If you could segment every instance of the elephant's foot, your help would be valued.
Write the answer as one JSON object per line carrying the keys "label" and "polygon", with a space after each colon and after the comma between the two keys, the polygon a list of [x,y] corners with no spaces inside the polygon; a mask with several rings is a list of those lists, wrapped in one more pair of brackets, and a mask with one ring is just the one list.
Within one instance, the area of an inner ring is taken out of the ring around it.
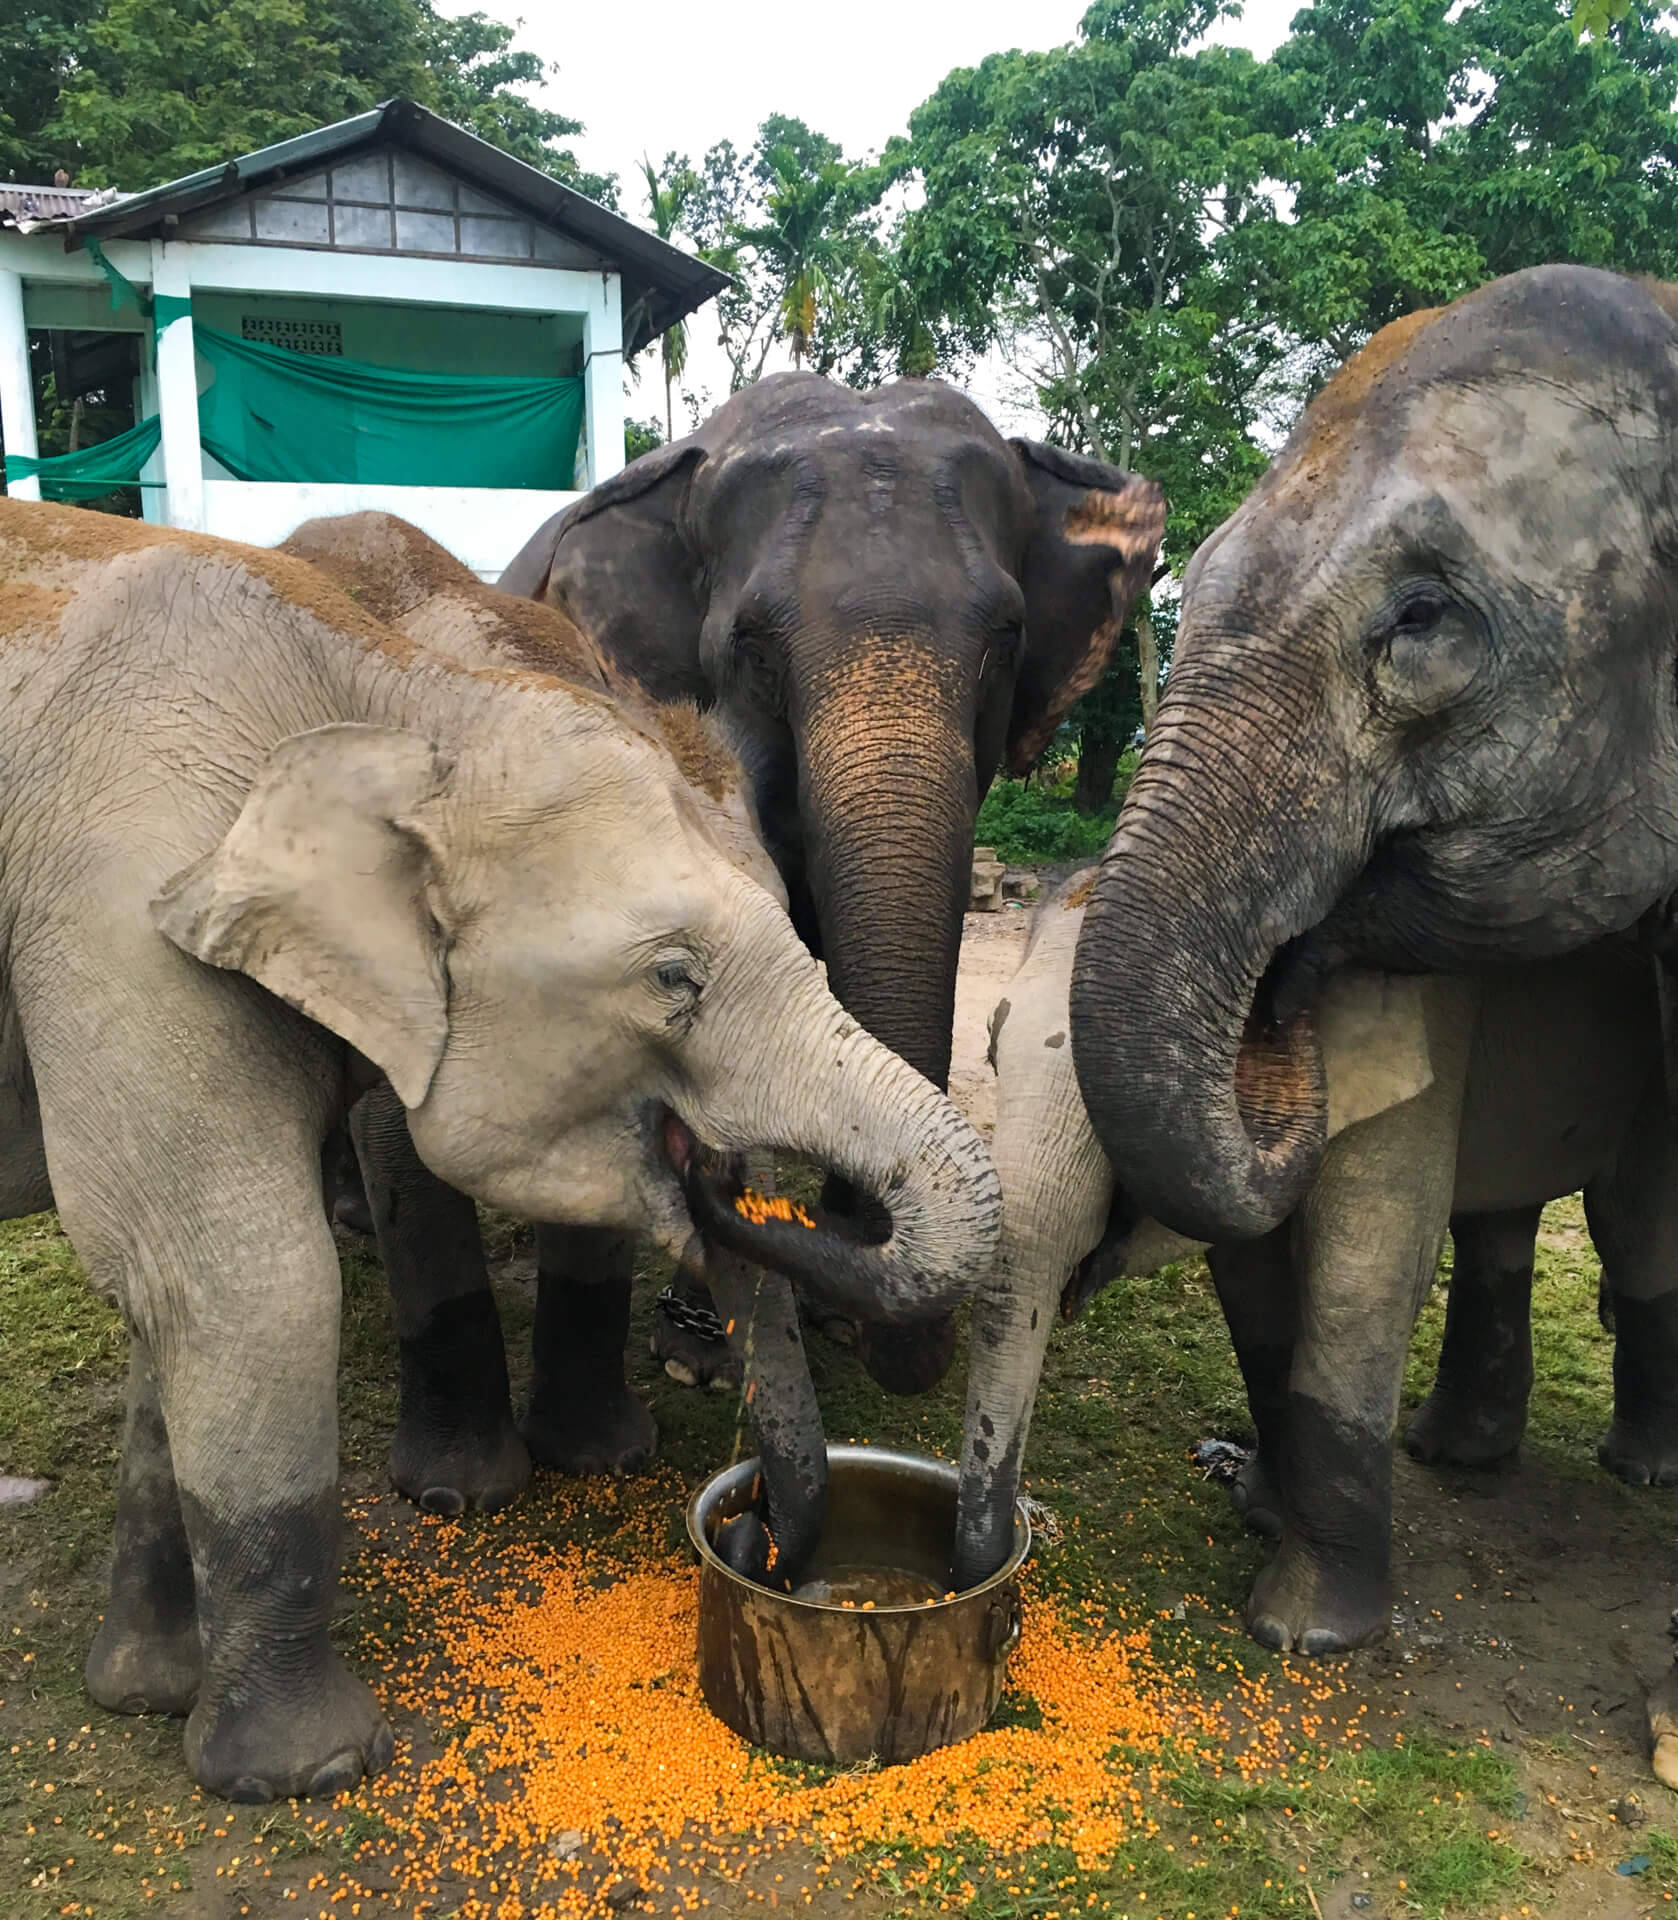
{"label": "elephant's foot", "polygon": [[1616,1416],[1598,1448],[1599,1462],[1607,1471],[1631,1485],[1668,1487],[1678,1483],[1678,1419],[1631,1421]]}
{"label": "elephant's foot", "polygon": [[390,1475],[396,1489],[430,1512],[452,1516],[471,1508],[489,1511],[511,1504],[528,1484],[532,1468],[531,1455],[523,1437],[507,1415],[493,1431],[444,1434],[429,1426],[417,1431],[407,1425],[398,1428],[390,1453]]}
{"label": "elephant's foot", "polygon": [[669,1376],[685,1387],[709,1386],[720,1391],[736,1391],[741,1379],[739,1364],[728,1343],[725,1328],[715,1313],[707,1292],[678,1284],[663,1289],[655,1304],[651,1350]]}
{"label": "elephant's foot", "polygon": [[1264,1452],[1259,1448],[1247,1459],[1230,1484],[1231,1502],[1250,1530],[1264,1538],[1280,1539],[1283,1529],[1280,1489]]}
{"label": "elephant's foot", "polygon": [[389,1463],[393,1485],[428,1511],[452,1515],[471,1508],[491,1510],[510,1504],[529,1482],[532,1461],[511,1414],[504,1348],[493,1299],[487,1289],[464,1294],[435,1307],[424,1333],[399,1340],[401,1407]]}
{"label": "elephant's foot", "polygon": [[202,1651],[195,1617],[168,1629],[147,1629],[119,1620],[114,1609],[108,1612],[97,1633],[85,1669],[85,1684],[94,1702],[109,1711],[127,1714],[186,1715],[195,1703],[201,1685]]}
{"label": "elephant's foot", "polygon": [[1271,1648],[1314,1656],[1331,1656],[1382,1638],[1390,1627],[1390,1601],[1386,1577],[1362,1573],[1344,1565],[1328,1566],[1295,1543],[1285,1541],[1276,1558],[1261,1570],[1254,1583],[1246,1614],[1247,1626],[1254,1639]]}
{"label": "elephant's foot", "polygon": [[565,1393],[552,1388],[534,1398],[521,1428],[532,1457],[542,1465],[575,1476],[626,1475],[645,1467],[657,1450],[658,1431],[651,1413],[621,1381],[591,1394]]}
{"label": "elephant's foot", "polygon": [[1678,1666],[1668,1670],[1666,1678],[1650,1693],[1647,1703],[1647,1719],[1654,1774],[1669,1788],[1678,1791]]}
{"label": "elephant's foot", "polygon": [[303,1672],[289,1659],[261,1677],[268,1683],[259,1690],[244,1684],[197,1703],[188,1719],[185,1736],[186,1761],[195,1780],[208,1791],[237,1802],[257,1805],[282,1798],[330,1796],[351,1788],[364,1775],[378,1773],[390,1762],[394,1748],[393,1734],[374,1695],[323,1639],[310,1650]]}
{"label": "elephant's foot", "polygon": [[1484,1393],[1455,1393],[1436,1385],[1404,1430],[1404,1445],[1410,1456],[1427,1463],[1484,1469],[1504,1464],[1518,1452],[1524,1431],[1526,1412],[1525,1399],[1512,1405]]}
{"label": "elephant's foot", "polygon": [[531,1453],[508,1411],[498,1410],[494,1420],[465,1420],[448,1426],[406,1408],[392,1443],[388,1466],[394,1487],[429,1512],[452,1516],[469,1509],[494,1510],[510,1504],[528,1485],[532,1469]]}

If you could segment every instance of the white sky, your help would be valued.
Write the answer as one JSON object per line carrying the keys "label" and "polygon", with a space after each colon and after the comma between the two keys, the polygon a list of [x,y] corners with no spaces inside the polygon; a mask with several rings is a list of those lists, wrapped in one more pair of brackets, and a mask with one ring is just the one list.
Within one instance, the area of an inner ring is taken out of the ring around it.
{"label": "white sky", "polygon": [[[1071,40],[1088,0],[851,0],[834,7],[800,8],[779,0],[630,0],[620,5],[573,6],[535,0],[523,16],[516,43],[557,64],[547,103],[586,124],[574,148],[585,167],[619,175],[621,211],[645,224],[646,196],[638,165],[644,152],[657,164],[668,151],[685,152],[695,163],[709,146],[726,137],[744,152],[769,112],[798,117],[857,159],[878,151],[949,72],[1003,48],[1053,46]],[[1243,19],[1225,23],[1213,37],[1266,55],[1281,40],[1302,0],[1248,0]],[[687,386],[717,403],[727,395],[727,372],[707,307],[691,319]],[[640,357],[641,383],[628,378],[626,403],[633,418],[663,417],[663,385],[650,352]],[[993,365],[977,369],[971,390],[994,414],[1011,414],[1005,368]],[[495,17],[515,19],[514,0],[442,0],[448,13],[478,7]],[[679,400],[676,432],[685,430]]]}

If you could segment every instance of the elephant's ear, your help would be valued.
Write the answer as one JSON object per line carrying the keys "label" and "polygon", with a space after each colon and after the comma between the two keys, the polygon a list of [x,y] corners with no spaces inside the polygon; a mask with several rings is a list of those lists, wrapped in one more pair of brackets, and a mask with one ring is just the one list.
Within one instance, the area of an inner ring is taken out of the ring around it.
{"label": "elephant's ear", "polygon": [[697,439],[687,439],[646,453],[543,526],[509,566],[498,583],[503,590],[546,601],[564,611],[615,665],[627,666],[656,700],[701,699],[707,692],[698,665],[698,643],[704,612],[699,564],[685,537],[683,523],[692,476],[708,455]]}
{"label": "elephant's ear", "polygon": [[1039,755],[1072,704],[1101,678],[1133,600],[1148,585],[1165,520],[1165,500],[1156,483],[1108,465],[1023,438],[1010,442],[1032,499],[1032,520],[1019,580],[1025,602],[1025,652],[1018,672],[1007,742],[1008,770],[1023,774]]}
{"label": "elephant's ear", "polygon": [[440,850],[431,809],[449,785],[451,766],[429,742],[412,732],[343,723],[292,736],[275,747],[221,845],[171,880],[150,906],[155,926],[175,944],[207,964],[242,972],[354,1046],[384,1072],[407,1107],[422,1102],[444,1051],[448,1031],[446,937],[431,904]]}

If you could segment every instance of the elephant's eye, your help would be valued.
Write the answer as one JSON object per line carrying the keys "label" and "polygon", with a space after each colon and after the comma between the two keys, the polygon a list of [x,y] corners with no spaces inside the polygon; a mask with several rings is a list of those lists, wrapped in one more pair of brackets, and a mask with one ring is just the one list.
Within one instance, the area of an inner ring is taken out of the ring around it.
{"label": "elephant's eye", "polygon": [[668,992],[685,994],[697,997],[701,988],[701,982],[696,976],[691,963],[685,960],[669,959],[658,963],[655,968],[655,978],[659,986]]}
{"label": "elephant's eye", "polygon": [[1442,590],[1423,587],[1406,596],[1393,613],[1390,624],[1392,632],[1414,638],[1424,635],[1437,626],[1451,608],[1452,602]]}

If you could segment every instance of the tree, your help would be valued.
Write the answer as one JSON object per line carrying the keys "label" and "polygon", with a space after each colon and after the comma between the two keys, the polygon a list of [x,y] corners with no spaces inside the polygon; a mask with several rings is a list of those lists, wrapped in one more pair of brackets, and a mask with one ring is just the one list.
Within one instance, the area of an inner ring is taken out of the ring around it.
{"label": "tree", "polygon": [[842,327],[842,296],[854,283],[874,233],[868,215],[884,180],[875,171],[845,162],[838,145],[794,118],[772,114],[762,124],[750,153],[743,156],[726,140],[707,151],[686,207],[686,223],[704,259],[734,276],[735,287],[718,298],[719,342],[730,360],[732,392],[760,378],[776,342],[786,340],[797,366],[808,359],[827,372],[834,356],[826,336]]}
{"label": "tree", "polygon": [[[1162,479],[1171,505],[1167,551],[1180,559],[1235,506],[1265,464],[1253,435],[1270,377],[1287,353],[1255,291],[1241,241],[1246,228],[1275,222],[1272,180],[1283,162],[1282,140],[1256,117],[1262,98],[1258,64],[1247,52],[1193,48],[1225,9],[1215,0],[1098,0],[1085,17],[1079,42],[1044,53],[1006,53],[950,75],[885,158],[898,177],[919,182],[922,202],[903,216],[893,239],[900,269],[940,363],[954,371],[983,349],[1003,343],[1030,379],[1055,441]],[[1150,606],[1137,609],[1135,665],[1125,675],[1149,721],[1157,700],[1158,674]],[[1091,713],[1090,738],[1113,744]]]}
{"label": "tree", "polygon": [[594,197],[611,196],[611,180],[583,172],[560,142],[581,130],[579,123],[536,104],[527,94],[545,78],[541,59],[512,47],[513,30],[478,13],[445,19],[428,0],[27,0],[30,11],[0,24],[0,161],[13,176],[49,180],[60,164],[82,185],[149,186],[368,109],[382,99],[405,94]]}
{"label": "tree", "polygon": [[[667,153],[662,170],[655,168],[649,158],[643,158],[643,170],[648,192],[650,215],[657,235],[668,242],[676,237],[688,205],[700,185],[686,158]],[[679,321],[661,336],[660,357],[666,396],[666,440],[674,440],[672,390],[685,368],[687,353],[687,329],[685,321]]]}

